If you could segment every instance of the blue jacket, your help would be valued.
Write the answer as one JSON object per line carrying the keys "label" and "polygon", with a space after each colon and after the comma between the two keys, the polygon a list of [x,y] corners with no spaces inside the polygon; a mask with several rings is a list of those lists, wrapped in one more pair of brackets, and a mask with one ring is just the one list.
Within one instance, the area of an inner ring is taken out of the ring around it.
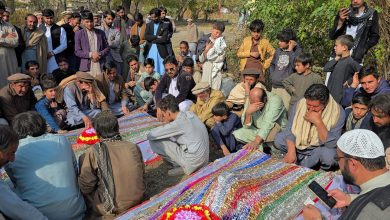
{"label": "blue jacket", "polygon": [[43,96],[36,104],[35,106],[36,110],[45,120],[49,125],[53,131],[57,132],[60,128],[57,123],[53,116],[55,109],[52,109],[50,106],[50,100],[47,99],[46,96]]}
{"label": "blue jacket", "polygon": [[388,82],[383,78],[382,78],[379,83],[378,87],[373,93],[369,94],[361,87],[357,89],[352,88],[348,88],[344,90],[344,94],[343,96],[342,103],[341,101],[342,106],[346,107],[351,105],[353,96],[355,93],[362,94],[363,94],[371,98],[372,99],[376,96],[380,94],[390,94],[390,87]]}

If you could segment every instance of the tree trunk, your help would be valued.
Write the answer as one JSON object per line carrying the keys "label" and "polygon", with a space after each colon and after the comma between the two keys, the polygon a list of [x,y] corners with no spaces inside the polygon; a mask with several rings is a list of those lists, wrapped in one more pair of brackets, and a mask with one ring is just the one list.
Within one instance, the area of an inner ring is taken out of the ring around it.
{"label": "tree trunk", "polygon": [[11,10],[11,13],[15,11],[15,0],[7,0],[6,2],[7,8],[8,6]]}
{"label": "tree trunk", "polygon": [[131,0],[122,0],[122,5],[125,9],[125,14],[128,15],[126,14],[130,13],[131,4]]}

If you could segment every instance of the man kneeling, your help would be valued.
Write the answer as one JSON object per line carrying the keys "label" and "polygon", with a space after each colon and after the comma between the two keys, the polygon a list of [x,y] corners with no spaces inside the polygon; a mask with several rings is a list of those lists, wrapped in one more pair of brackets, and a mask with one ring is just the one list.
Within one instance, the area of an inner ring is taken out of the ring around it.
{"label": "man kneeling", "polygon": [[188,175],[207,164],[209,160],[209,139],[206,127],[193,112],[180,112],[178,103],[173,95],[168,95],[158,103],[157,115],[160,121],[168,122],[168,124],[154,129],[149,133],[147,138],[150,142],[150,146],[154,152],[160,155],[169,162],[176,168],[169,170],[168,175],[172,176],[179,175],[184,173]]}
{"label": "man kneeling", "polygon": [[340,138],[345,119],[345,113],[342,107],[333,99],[325,85],[319,84],[312,84],[306,91],[303,98],[291,109],[288,125],[286,130],[276,135],[274,144],[276,148],[285,153],[284,161],[288,163],[293,163],[297,162],[300,165],[310,168],[316,167],[320,165],[322,169],[327,170],[331,168],[337,164],[334,159],[336,154],[336,141]]}

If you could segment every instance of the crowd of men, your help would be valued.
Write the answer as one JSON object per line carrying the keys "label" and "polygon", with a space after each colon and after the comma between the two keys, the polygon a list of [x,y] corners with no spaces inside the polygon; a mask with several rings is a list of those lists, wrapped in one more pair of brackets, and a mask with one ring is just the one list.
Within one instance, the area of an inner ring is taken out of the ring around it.
{"label": "crowd of men", "polygon": [[[0,215],[12,219],[87,219],[113,218],[141,202],[146,188],[143,178],[144,168],[141,152],[135,144],[122,140],[117,118],[135,111],[144,111],[165,124],[152,130],[147,136],[153,151],[163,157],[171,167],[167,174],[173,176],[192,173],[209,164],[210,145],[219,147],[225,156],[242,149],[263,151],[272,155],[281,154],[284,162],[327,171],[340,169],[345,181],[361,187],[360,195],[349,195],[337,190],[328,193],[336,199],[338,208],[349,206],[341,219],[363,219],[367,216],[376,216],[380,219],[389,214],[390,113],[390,87],[388,82],[380,76],[375,65],[363,65],[364,56],[379,40],[378,12],[361,0],[351,0],[350,7],[339,10],[329,37],[336,43],[331,57],[324,67],[324,71],[328,72],[326,80],[311,71],[313,57],[302,48],[293,29],[286,28],[277,34],[278,46],[276,50],[263,34],[265,24],[258,18],[249,24],[251,35],[245,38],[237,52],[240,63],[241,82],[229,89],[223,82],[223,73],[226,68],[227,43],[223,35],[226,26],[221,22],[212,23],[210,34],[199,36],[196,25],[189,18],[187,28],[188,36],[178,45],[172,45],[174,26],[164,7],[152,9],[146,21],[138,11],[131,20],[120,5],[115,12],[109,11],[95,14],[88,10],[63,13],[63,19],[55,23],[56,18],[51,8],[25,16],[25,25],[19,28],[9,23],[10,14],[0,1],[0,58],[0,166],[4,167],[14,186],[14,193],[5,182],[0,182]],[[63,134],[75,128],[95,128],[100,141],[89,148],[81,158],[75,158],[70,143]],[[304,219],[322,219],[320,211],[309,205],[303,211]],[[270,77],[270,91],[265,85],[266,71]],[[181,52],[175,56],[172,46],[179,46]]]}

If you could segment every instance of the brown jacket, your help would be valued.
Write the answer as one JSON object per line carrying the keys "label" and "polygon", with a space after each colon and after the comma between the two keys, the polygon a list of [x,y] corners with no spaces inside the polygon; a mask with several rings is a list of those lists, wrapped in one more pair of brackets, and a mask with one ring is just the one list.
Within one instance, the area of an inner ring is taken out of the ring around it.
{"label": "brown jacket", "polygon": [[205,123],[208,128],[212,128],[215,124],[215,120],[213,119],[212,108],[217,104],[220,102],[224,102],[225,98],[222,92],[218,90],[213,90],[212,88],[210,95],[210,96],[207,102],[202,101],[198,99],[197,99],[196,103],[191,106],[190,111],[195,113],[202,122]]}
{"label": "brown jacket", "polygon": [[145,32],[146,26],[145,22],[144,22],[141,27],[141,30],[139,34],[138,33],[138,24],[136,23],[131,27],[130,32],[130,36],[136,35],[140,37],[140,45],[144,43],[145,41]]}
{"label": "brown jacket", "polygon": [[0,106],[1,106],[4,118],[11,124],[13,119],[17,114],[32,110],[35,110],[35,105],[37,101],[31,89],[29,89],[27,93],[23,96],[18,96],[15,92],[10,86],[11,85],[7,85],[0,90]]}
{"label": "brown jacket", "polygon": [[108,218],[117,216],[132,207],[141,203],[145,191],[144,174],[144,165],[142,155],[137,145],[126,141],[117,141],[113,142],[104,142],[107,146],[113,171],[112,175],[114,180],[115,191],[114,206],[115,204],[114,214],[106,214],[103,207],[103,193],[104,189],[101,177],[100,170],[92,147],[88,148],[81,165],[80,174],[78,178],[79,185],[81,192],[87,197],[87,206],[92,208],[92,215],[91,219]]}
{"label": "brown jacket", "polygon": [[[115,79],[114,80],[114,87],[115,99],[114,101],[115,103],[126,100],[130,100],[126,92],[125,85],[125,83],[122,77],[123,76],[117,75]],[[96,78],[96,80],[98,87],[103,94],[106,98],[106,102],[109,103],[109,81],[108,77],[106,73],[105,73],[98,75]]]}
{"label": "brown jacket", "polygon": [[[264,69],[265,70],[269,68],[275,52],[275,50],[267,39],[262,38],[259,42],[258,46],[258,50],[260,55],[260,59]],[[240,59],[240,71],[243,71],[245,67],[247,60],[250,56],[250,51],[253,43],[251,35],[247,37],[245,37],[237,53],[237,55]]]}

